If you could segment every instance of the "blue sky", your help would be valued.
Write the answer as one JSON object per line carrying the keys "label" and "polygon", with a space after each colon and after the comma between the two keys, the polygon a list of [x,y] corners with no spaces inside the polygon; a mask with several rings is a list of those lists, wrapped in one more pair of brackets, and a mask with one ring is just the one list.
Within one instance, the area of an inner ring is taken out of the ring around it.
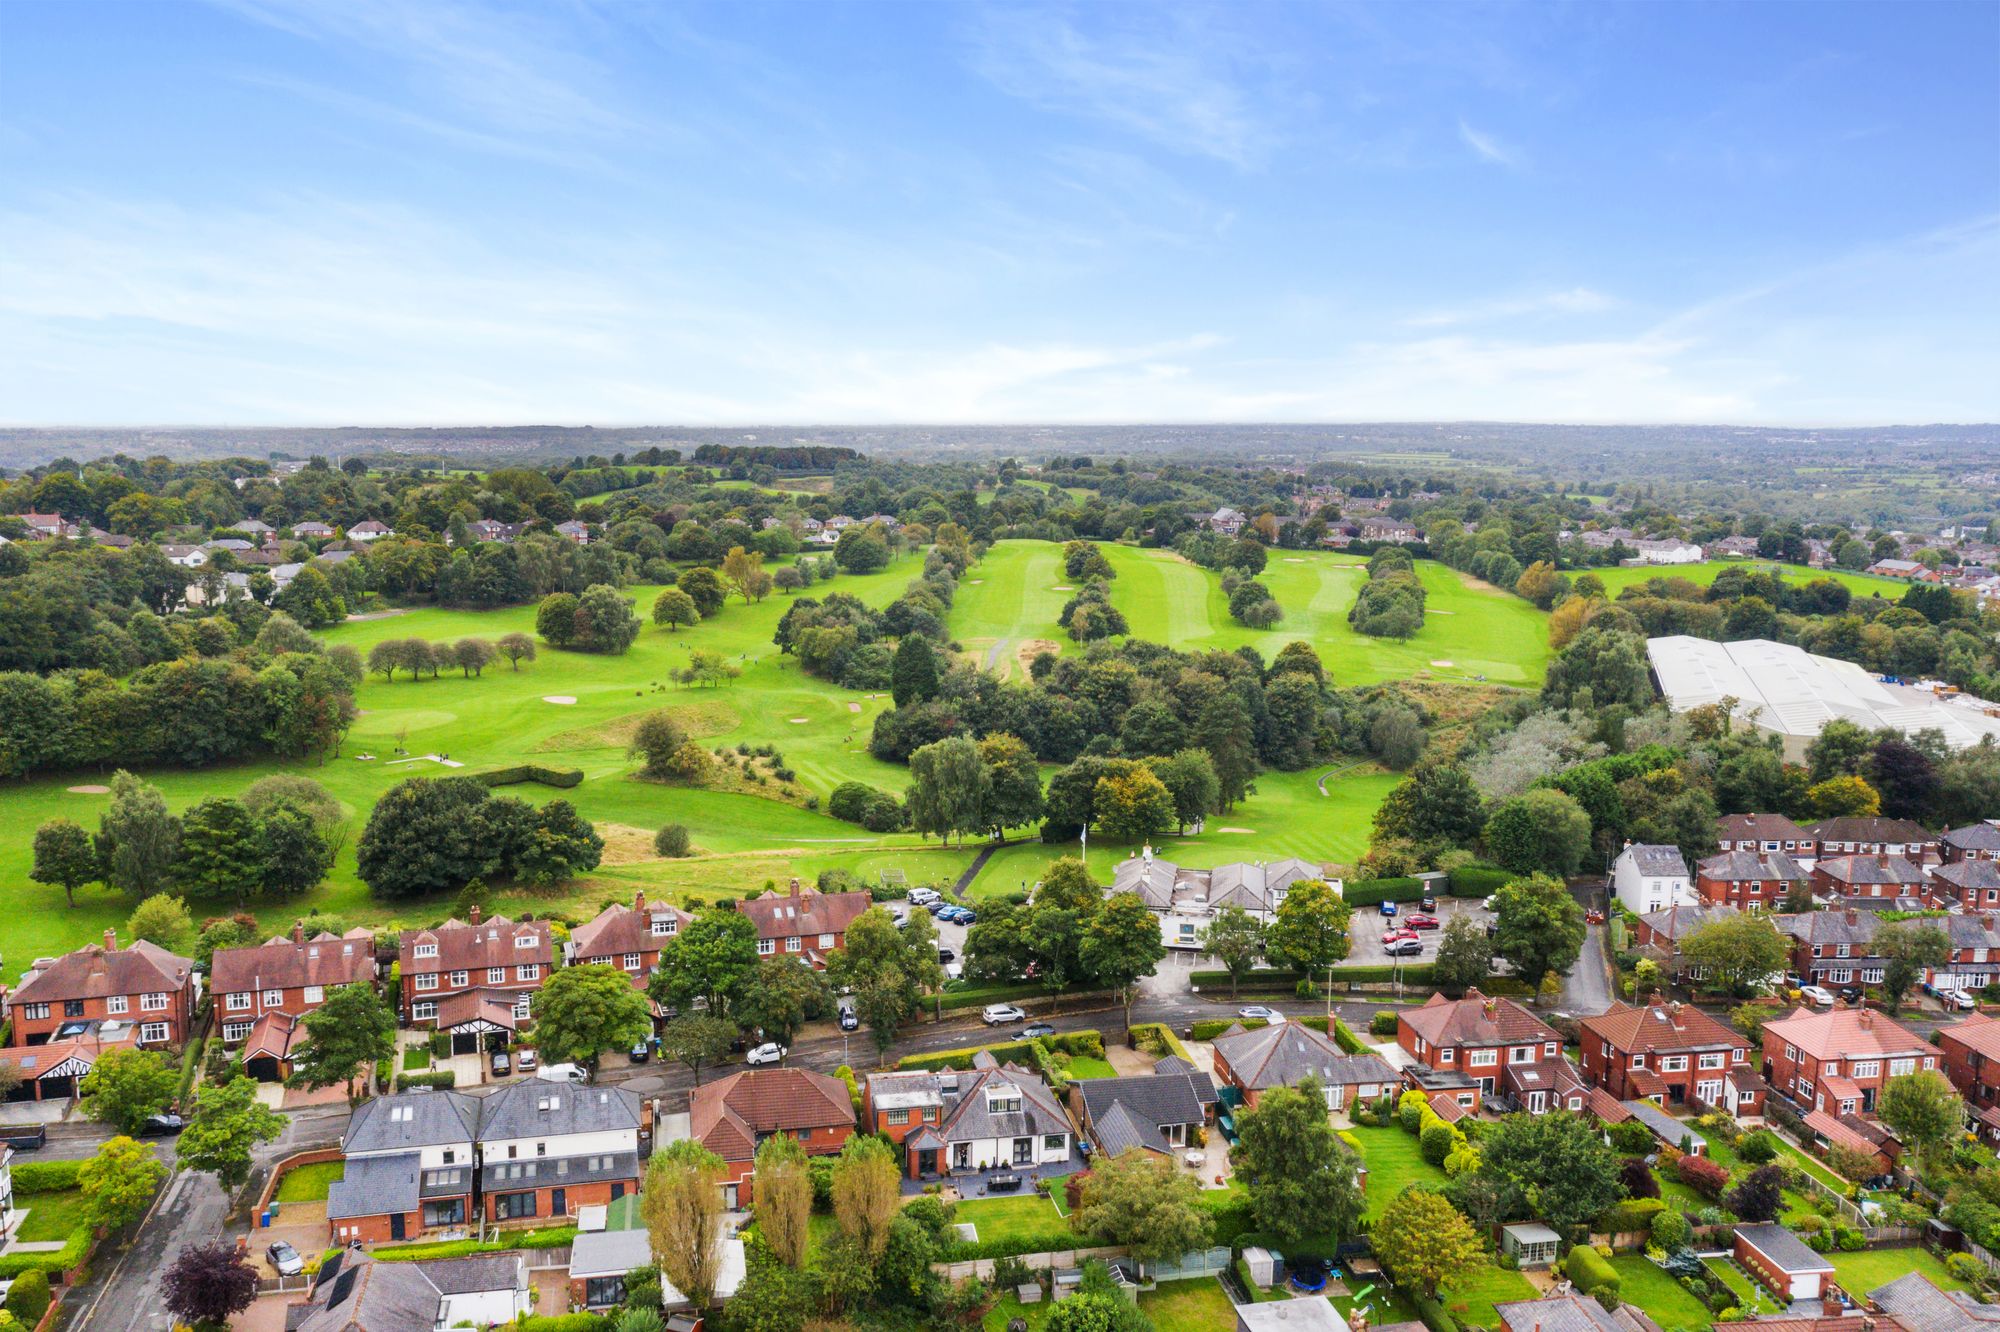
{"label": "blue sky", "polygon": [[467,0],[13,0],[0,6],[0,419],[20,424],[1463,419],[1845,423],[2000,420],[2000,4],[1162,5],[472,3]]}

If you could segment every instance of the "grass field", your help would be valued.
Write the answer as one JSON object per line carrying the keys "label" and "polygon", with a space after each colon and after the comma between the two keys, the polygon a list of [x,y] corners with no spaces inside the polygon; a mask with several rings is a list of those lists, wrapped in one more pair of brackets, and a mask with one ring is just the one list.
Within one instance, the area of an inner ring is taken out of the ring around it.
{"label": "grass field", "polygon": [[1951,1275],[1939,1258],[1928,1250],[1918,1247],[1903,1247],[1828,1254],[1828,1260],[1835,1266],[1837,1282],[1856,1300],[1877,1288],[1913,1271],[1921,1273],[1944,1290],[1970,1290],[1971,1286]]}
{"label": "grass field", "polygon": [[1157,1289],[1139,1294],[1139,1308],[1152,1322],[1156,1332],[1210,1332],[1235,1326],[1234,1306],[1218,1280],[1213,1278],[1200,1278],[1163,1283]]}
{"label": "grass field", "polygon": [[344,1179],[344,1162],[335,1161],[302,1165],[286,1173],[280,1183],[275,1197],[280,1203],[326,1201],[331,1184]]}
{"label": "grass field", "polygon": [[1705,1306],[1658,1266],[1641,1254],[1615,1254],[1609,1261],[1619,1277],[1621,1298],[1639,1307],[1663,1327],[1697,1327],[1710,1323],[1712,1316]]}
{"label": "grass field", "polygon": [[1622,589],[1659,576],[1684,578],[1706,588],[1722,570],[1734,568],[1756,573],[1775,568],[1787,583],[1799,585],[1829,577],[1845,585],[1857,596],[1880,595],[1889,600],[1899,599],[1908,584],[1901,581],[1842,570],[1817,570],[1759,560],[1718,560],[1675,566],[1633,566],[1571,571],[1572,578],[1583,572],[1595,573],[1604,583],[1609,594],[1614,597]]}
{"label": "grass field", "polygon": [[1398,1127],[1357,1127],[1350,1130],[1360,1144],[1359,1152],[1368,1171],[1365,1183],[1366,1217],[1371,1222],[1378,1219],[1393,1199],[1412,1186],[1442,1186],[1447,1178],[1443,1170],[1423,1160],[1417,1139]]}
{"label": "grass field", "polygon": [[1476,1267],[1465,1277],[1441,1290],[1442,1302],[1455,1319],[1488,1328],[1503,1326],[1494,1306],[1503,1303],[1536,1299],[1536,1289],[1520,1272],[1506,1269],[1487,1263]]}

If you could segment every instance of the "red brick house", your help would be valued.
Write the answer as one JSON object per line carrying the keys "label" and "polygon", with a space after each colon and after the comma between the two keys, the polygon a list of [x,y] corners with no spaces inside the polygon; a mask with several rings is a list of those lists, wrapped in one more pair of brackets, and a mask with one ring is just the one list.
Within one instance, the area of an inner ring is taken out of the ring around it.
{"label": "red brick house", "polygon": [[802,888],[798,879],[792,879],[787,896],[768,890],[758,897],[737,902],[737,909],[751,919],[757,930],[759,956],[800,956],[816,969],[825,969],[826,955],[844,946],[845,933],[854,920],[873,904],[867,892],[820,893],[816,888]]}
{"label": "red brick house", "polygon": [[1863,898],[1892,900],[1906,898],[1929,902],[1935,892],[1931,880],[1919,863],[1899,855],[1883,853],[1824,856],[1817,861],[1809,879],[1815,894],[1838,899]]}
{"label": "red brick house", "polygon": [[71,1030],[43,1043],[0,1049],[0,1061],[14,1069],[20,1081],[6,1097],[6,1101],[57,1100],[74,1096],[78,1085],[104,1053],[112,1050],[137,1048],[137,1028],[128,1021],[83,1019],[67,1024]]}
{"label": "red brick house", "polygon": [[[1474,1093],[1472,1109],[1494,1092],[1523,1097],[1539,1088],[1545,1095],[1570,1068],[1562,1055],[1562,1037],[1523,1007],[1509,999],[1487,997],[1474,987],[1456,1002],[1436,993],[1424,1006],[1399,1013],[1397,1044],[1424,1068],[1468,1079]],[[1420,1076],[1418,1086],[1435,1091]]]}
{"label": "red brick house", "polygon": [[573,931],[567,950],[570,963],[608,965],[626,972],[636,988],[644,988],[651,973],[658,967],[662,949],[693,921],[691,914],[664,903],[649,903],[642,889],[635,894],[632,906],[613,904]]}
{"label": "red brick house", "polygon": [[1990,1144],[2000,1145],[2000,1019],[1982,1014],[1939,1028],[1937,1040],[1943,1070],[1970,1107],[1980,1137]]}
{"label": "red brick house", "polygon": [[478,1181],[476,1142],[480,1111],[480,1100],[457,1091],[424,1089],[366,1100],[353,1110],[341,1142],[344,1164],[343,1178],[331,1185],[325,1208],[333,1244],[413,1240],[429,1229],[466,1227],[472,1220]]}
{"label": "red brick house", "polygon": [[311,939],[305,939],[301,925],[295,924],[290,935],[250,947],[215,950],[211,966],[210,989],[224,1042],[233,1043],[247,1038],[260,1017],[273,1012],[297,1018],[320,1006],[330,990],[350,983],[372,983],[376,976],[372,932],[358,928],[341,937],[326,931]]}
{"label": "red brick house", "polygon": [[1881,923],[1878,913],[1851,907],[1779,916],[1773,921],[1779,930],[1794,941],[1792,969],[1810,983],[1824,985],[1880,984],[1885,977],[1887,959],[1876,953],[1873,941]]}
{"label": "red brick house", "polygon": [[1873,1111],[1878,1090],[1891,1078],[1939,1066],[1938,1050],[1880,1012],[1840,1007],[1816,1013],[1802,1006],[1785,1018],[1766,1023],[1761,1034],[1766,1078],[1771,1087],[1806,1109],[1824,1110],[1837,1116]]}
{"label": "red brick house", "polygon": [[1818,843],[1812,835],[1788,818],[1774,814],[1734,814],[1717,820],[1717,845],[1721,852],[1740,851],[1766,855],[1781,853],[1796,859],[1810,860],[1818,855]]}
{"label": "red brick house", "polygon": [[1748,1040],[1691,1005],[1656,1001],[1640,1008],[1616,1003],[1608,1012],[1582,1020],[1581,1062],[1584,1078],[1621,1101],[1649,1099],[1671,1107],[1700,1102],[1739,1117],[1762,1115],[1765,1085],[1751,1061]]}
{"label": "red brick house", "polygon": [[1872,1160],[1876,1174],[1887,1174],[1900,1154],[1900,1144],[1881,1124],[1851,1114],[1837,1117],[1824,1111],[1814,1110],[1806,1113],[1803,1123],[1828,1146],[1838,1146]]}
{"label": "red brick house", "polygon": [[1818,856],[1825,857],[1856,855],[1882,855],[1905,858],[1920,865],[1937,863],[1941,857],[1939,837],[1910,820],[1875,816],[1850,816],[1819,821],[1806,831],[1818,844]]}
{"label": "red brick house", "polygon": [[1945,965],[1925,968],[1924,982],[1940,989],[1956,989],[1976,992],[2000,980],[2000,913],[1988,911],[1975,914],[1953,914],[1926,922],[1944,930],[1950,942],[1951,952]]}
{"label": "red brick house", "polygon": [[404,930],[400,942],[401,999],[406,1020],[413,1025],[438,1023],[442,1001],[484,990],[513,1000],[517,1018],[528,1016],[531,996],[549,976],[554,958],[548,922],[527,920],[516,923],[503,916],[485,920],[475,905],[467,922],[451,919],[435,929]]}
{"label": "red brick house", "polygon": [[855,1112],[845,1083],[831,1076],[794,1068],[744,1070],[694,1089],[690,1109],[690,1135],[725,1162],[724,1197],[728,1208],[748,1207],[752,1200],[754,1153],[762,1138],[779,1132],[793,1134],[809,1156],[838,1154],[855,1129]]}
{"label": "red brick house", "polygon": [[1969,911],[2000,911],[2000,861],[1981,858],[1969,858],[1945,863],[1931,868],[1929,894],[1947,908]]}
{"label": "red brick house", "polygon": [[75,1023],[112,1022],[133,1024],[137,1043],[143,1046],[181,1045],[186,1042],[200,990],[192,959],[180,957],[144,939],[120,950],[114,930],[105,930],[103,945],[91,945],[54,959],[37,959],[5,1004],[15,1046],[40,1044],[75,1034]]}
{"label": "red brick house", "polygon": [[1960,863],[1968,861],[2000,861],[2000,826],[1986,821],[1944,831],[1940,839],[1940,854],[1945,863]]}
{"label": "red brick house", "polygon": [[1793,885],[1808,882],[1808,872],[1786,852],[1722,851],[1697,863],[1694,888],[1703,901],[1744,910],[1780,910]]}
{"label": "red brick house", "polygon": [[1678,982],[1692,975],[1698,979],[1705,968],[1689,968],[1681,954],[1682,945],[1688,937],[1706,925],[1739,914],[1734,906],[1706,903],[1692,906],[1677,904],[1641,915],[1632,930],[1633,946],[1656,961],[1673,980]]}

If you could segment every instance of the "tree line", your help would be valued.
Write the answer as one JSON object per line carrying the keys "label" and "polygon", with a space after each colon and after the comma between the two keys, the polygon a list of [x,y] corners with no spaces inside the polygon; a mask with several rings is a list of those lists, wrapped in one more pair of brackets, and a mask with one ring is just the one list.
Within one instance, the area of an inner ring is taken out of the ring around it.
{"label": "tree line", "polygon": [[393,680],[397,671],[407,670],[412,681],[427,673],[434,679],[441,671],[456,668],[467,678],[478,675],[497,658],[505,657],[517,671],[522,660],[535,661],[537,650],[532,636],[518,632],[505,635],[496,640],[474,637],[434,642],[415,637],[383,640],[370,647],[367,659],[368,670],[382,676],[385,682]]}

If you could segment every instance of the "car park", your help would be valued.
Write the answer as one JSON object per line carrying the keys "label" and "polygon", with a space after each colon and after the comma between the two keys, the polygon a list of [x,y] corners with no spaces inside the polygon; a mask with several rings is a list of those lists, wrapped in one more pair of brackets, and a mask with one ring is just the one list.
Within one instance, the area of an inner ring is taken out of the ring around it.
{"label": "car park", "polygon": [[1379,914],[1384,917],[1395,917],[1398,913],[1398,906],[1394,901],[1384,900],[1379,907]]}
{"label": "car park", "polygon": [[753,1067],[782,1062],[787,1052],[786,1047],[775,1042],[768,1042],[750,1049],[745,1056],[745,1063]]}
{"label": "car park", "polygon": [[280,1239],[267,1246],[266,1256],[272,1267],[281,1277],[297,1276],[303,1272],[303,1260],[293,1245]]}
{"label": "car park", "polygon": [[1285,1015],[1279,1011],[1262,1005],[1250,1005],[1239,1009],[1239,1017],[1246,1019],[1261,1019],[1270,1023],[1278,1023],[1285,1020]]}
{"label": "car park", "polygon": [[1016,1034],[1016,1039],[1028,1040],[1055,1035],[1055,1030],[1051,1024],[1045,1023],[1031,1023]]}
{"label": "car park", "polygon": [[1801,988],[1801,993],[1805,1000],[1815,1005],[1824,1006],[1831,1006],[1835,1001],[1835,996],[1829,991],[1817,985],[1806,985]]}
{"label": "car park", "polygon": [[1005,1025],[1025,1020],[1026,1016],[1025,1011],[1016,1006],[1009,1004],[995,1004],[986,1006],[982,1012],[982,1020],[986,1025],[993,1026]]}
{"label": "car park", "polygon": [[1391,956],[1407,956],[1420,955],[1422,951],[1422,942],[1414,938],[1407,938],[1385,944],[1385,953]]}
{"label": "car park", "polygon": [[1440,928],[1440,922],[1433,916],[1422,914],[1413,914],[1403,921],[1407,930],[1435,930]]}

